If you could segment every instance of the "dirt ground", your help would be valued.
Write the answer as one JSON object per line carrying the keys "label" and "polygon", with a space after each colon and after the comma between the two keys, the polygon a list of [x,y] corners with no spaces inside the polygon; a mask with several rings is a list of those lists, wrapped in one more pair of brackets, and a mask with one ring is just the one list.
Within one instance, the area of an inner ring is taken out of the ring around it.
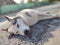
{"label": "dirt ground", "polygon": [[[19,35],[15,35],[9,36],[9,33],[5,32],[2,31],[1,28],[7,28],[9,25],[10,24],[6,21],[5,21],[6,19],[2,17],[2,14],[0,17],[0,45],[60,45],[60,18],[58,18],[46,20],[39,21],[39,22],[31,27],[31,37],[27,37]],[[57,4],[48,6],[38,7],[40,8],[35,8],[36,10],[43,11],[48,11],[53,14],[53,13],[57,13],[60,9],[60,3]],[[15,13],[11,13],[13,14],[6,14],[4,15],[14,16],[17,14]],[[5,22],[3,22],[4,20]],[[52,7],[52,8],[51,9],[51,7]],[[57,8],[54,8],[55,7]]]}

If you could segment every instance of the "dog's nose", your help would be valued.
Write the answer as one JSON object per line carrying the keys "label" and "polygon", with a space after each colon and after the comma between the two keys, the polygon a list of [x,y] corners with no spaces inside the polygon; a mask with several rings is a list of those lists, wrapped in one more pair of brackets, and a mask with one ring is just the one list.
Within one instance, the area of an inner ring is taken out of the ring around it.
{"label": "dog's nose", "polygon": [[30,32],[29,30],[25,30],[24,33],[25,36],[27,36],[31,33]]}

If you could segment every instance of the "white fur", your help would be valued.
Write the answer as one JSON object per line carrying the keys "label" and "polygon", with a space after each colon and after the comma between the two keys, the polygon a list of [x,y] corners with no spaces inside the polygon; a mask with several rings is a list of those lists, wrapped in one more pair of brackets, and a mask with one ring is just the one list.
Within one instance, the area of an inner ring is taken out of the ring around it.
{"label": "white fur", "polygon": [[16,31],[17,33],[18,29],[16,25],[11,25],[8,30],[8,32],[12,33],[17,34]]}
{"label": "white fur", "polygon": [[[32,9],[25,9],[23,10],[19,12],[18,12],[16,16],[19,16],[23,18],[21,19],[23,19],[26,24],[27,22],[27,25],[31,26],[35,24],[40,20],[48,19],[53,18],[57,16],[56,14],[47,14],[47,12],[40,12],[36,10]],[[31,17],[28,17],[25,13],[27,12]]]}
{"label": "white fur", "polygon": [[[24,35],[24,31],[27,30],[31,31],[30,30],[30,26],[34,25],[35,24],[40,20],[49,19],[56,17],[58,16],[55,14],[47,14],[47,12],[40,12],[36,10],[32,9],[25,9],[21,11],[17,13],[18,14],[14,17],[20,17],[22,18],[17,18],[17,23],[14,25],[10,24],[10,28],[7,30],[10,32],[12,32],[16,34],[17,30],[18,31],[20,35]],[[30,16],[26,15],[27,12]],[[19,27],[18,29],[17,25],[18,23]]]}
{"label": "white fur", "polygon": [[17,23],[18,23],[20,27],[19,28],[19,34],[24,35],[24,31],[26,30],[30,30],[29,26],[24,23],[22,19],[18,18],[20,19],[17,19]]}

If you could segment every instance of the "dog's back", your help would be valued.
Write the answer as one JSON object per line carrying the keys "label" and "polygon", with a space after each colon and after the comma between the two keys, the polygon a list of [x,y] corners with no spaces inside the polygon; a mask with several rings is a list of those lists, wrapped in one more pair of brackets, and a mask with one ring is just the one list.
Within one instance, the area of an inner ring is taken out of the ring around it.
{"label": "dog's back", "polygon": [[42,12],[32,9],[25,9],[17,13],[17,16],[23,17],[22,18],[29,26],[33,25],[39,21],[40,20],[49,19],[53,18],[57,16],[56,14],[50,14],[47,12]]}
{"label": "dog's back", "polygon": [[38,16],[36,16],[40,13],[39,12],[33,9],[25,9],[21,11],[16,15],[22,17],[25,22],[30,26],[35,24],[38,20]]}

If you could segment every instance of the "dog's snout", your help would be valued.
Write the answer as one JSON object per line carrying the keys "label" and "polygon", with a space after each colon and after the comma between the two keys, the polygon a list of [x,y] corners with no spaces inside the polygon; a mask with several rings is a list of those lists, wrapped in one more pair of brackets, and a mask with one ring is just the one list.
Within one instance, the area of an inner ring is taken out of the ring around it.
{"label": "dog's snout", "polygon": [[25,36],[28,36],[30,32],[29,30],[25,30],[24,33]]}

